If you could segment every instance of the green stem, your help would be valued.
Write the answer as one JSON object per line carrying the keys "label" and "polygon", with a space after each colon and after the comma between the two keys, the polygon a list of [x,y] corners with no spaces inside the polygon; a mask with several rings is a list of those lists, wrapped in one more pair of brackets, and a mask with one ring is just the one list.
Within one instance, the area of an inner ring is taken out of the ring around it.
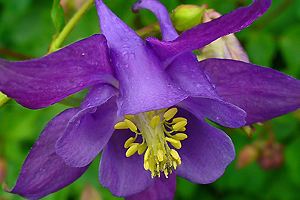
{"label": "green stem", "polygon": [[53,52],[60,48],[60,47],[70,33],[81,18],[84,14],[90,7],[93,4],[94,0],[89,0],[85,3],[84,3],[82,7],[76,12],[63,29],[59,34],[56,39],[52,42],[49,49],[49,53]]}

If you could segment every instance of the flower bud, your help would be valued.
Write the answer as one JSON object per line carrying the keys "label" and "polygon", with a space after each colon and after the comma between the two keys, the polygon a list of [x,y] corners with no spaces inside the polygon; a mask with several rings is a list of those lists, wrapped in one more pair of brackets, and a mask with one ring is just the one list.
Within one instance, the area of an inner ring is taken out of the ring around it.
{"label": "flower bud", "polygon": [[87,184],[84,188],[81,195],[80,200],[102,200],[101,196],[97,190],[91,185]]}
{"label": "flower bud", "polygon": [[283,152],[284,149],[282,144],[270,142],[269,142],[267,143],[266,143],[262,150],[262,152],[260,156],[258,161],[261,167],[266,170],[273,169],[275,169],[281,167],[284,161],[284,157]]}
{"label": "flower bud", "polygon": [[[245,52],[237,38],[236,38],[234,34],[231,34],[226,36],[222,37],[217,40],[206,46],[201,50],[202,54],[197,59],[201,60],[209,58],[216,58],[229,59],[238,60],[246,62],[250,62],[248,56]],[[221,15],[221,14],[211,9],[210,10],[206,10],[203,15],[203,21],[204,23],[209,22],[222,16]]]}
{"label": "flower bud", "polygon": [[246,145],[239,153],[237,161],[237,166],[238,168],[242,168],[247,166],[253,162],[258,158],[259,154],[259,149],[254,145]]}
{"label": "flower bud", "polygon": [[246,126],[242,127],[243,131],[247,134],[248,137],[252,137],[256,130],[254,126],[248,125],[250,126]]}
{"label": "flower bud", "polygon": [[202,6],[192,5],[180,5],[173,10],[171,14],[171,18],[176,29],[181,32],[189,29],[201,23],[202,21],[204,12],[206,8],[206,5]]}
{"label": "flower bud", "polygon": [[6,95],[0,92],[0,106],[4,105],[9,99]]}

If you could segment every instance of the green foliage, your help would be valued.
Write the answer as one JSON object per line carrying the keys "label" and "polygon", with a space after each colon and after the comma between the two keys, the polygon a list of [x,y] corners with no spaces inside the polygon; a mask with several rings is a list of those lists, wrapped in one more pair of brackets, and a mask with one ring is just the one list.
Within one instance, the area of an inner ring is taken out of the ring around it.
{"label": "green foliage", "polygon": [[292,26],[285,30],[285,31],[280,39],[280,43],[282,54],[283,52],[283,57],[285,61],[289,67],[286,71],[291,74],[296,74],[299,78],[300,74],[300,58],[299,54],[300,50],[300,37],[299,39],[300,31],[300,26]]}
{"label": "green foliage", "polygon": [[[225,200],[291,200],[300,199],[297,195],[300,184],[300,159],[299,155],[300,149],[300,120],[299,113],[293,113],[273,120],[270,122],[277,141],[284,145],[284,153],[285,159],[282,167],[271,170],[263,170],[256,162],[242,169],[237,169],[235,162],[230,165],[222,178],[212,184],[206,185],[197,185],[178,177],[176,200],[189,200],[199,199],[212,200],[216,199]],[[300,1],[278,0],[273,0],[273,5],[266,15],[253,25],[237,35],[246,49],[253,63],[276,68],[300,79]],[[51,1],[29,0],[0,0],[0,48],[35,57],[45,55],[54,35],[62,29],[64,22],[64,14],[58,0]],[[0,108],[0,158],[5,159],[8,167],[6,175],[6,182],[11,188],[14,184],[22,164],[35,140],[50,119],[68,107],[63,105],[55,105],[48,108],[34,111],[23,108],[13,101],[9,101],[6,105]],[[97,159],[89,169],[87,173],[72,185],[43,199],[48,200],[66,200],[79,199],[85,185],[90,184],[99,192],[104,200],[121,199],[112,196],[110,192],[98,183],[98,171],[99,159]],[[107,2],[114,12],[133,28],[138,29],[155,22],[155,18],[149,11],[142,11],[138,14],[131,13],[130,7],[134,0],[116,0]],[[222,13],[226,13],[239,6],[245,5],[251,1],[231,0],[161,0],[170,11],[180,4],[194,4],[201,5],[205,3],[210,7]],[[67,39],[64,45],[99,32],[98,20],[95,8],[91,8],[84,16]],[[253,138],[249,138],[239,130],[227,130],[235,145],[237,154],[246,145],[259,138],[258,135],[265,134],[266,130],[259,126]],[[19,200],[22,198],[0,191],[0,200]],[[0,54],[0,58],[21,59],[5,54]],[[67,20],[74,13],[73,9],[65,12]],[[66,104],[79,104],[73,99],[67,99]],[[81,98],[84,94],[74,96]]]}
{"label": "green foliage", "polygon": [[246,52],[248,52],[250,60],[255,63],[259,63],[262,65],[267,66],[271,66],[272,64],[272,60],[274,56],[276,49],[276,44],[274,36],[269,32],[261,31],[252,31],[246,36],[248,37],[246,42],[245,49],[246,47]]}
{"label": "green foliage", "polygon": [[300,186],[300,172],[299,174],[300,164],[299,154],[300,150],[300,138],[298,138],[289,145],[286,149],[286,157],[287,173],[288,171],[287,176],[289,176],[290,180],[298,186]]}
{"label": "green foliage", "polygon": [[58,34],[63,28],[65,24],[64,11],[60,3],[60,0],[53,0],[53,3],[51,12],[51,16],[54,26],[56,30],[56,34]]}

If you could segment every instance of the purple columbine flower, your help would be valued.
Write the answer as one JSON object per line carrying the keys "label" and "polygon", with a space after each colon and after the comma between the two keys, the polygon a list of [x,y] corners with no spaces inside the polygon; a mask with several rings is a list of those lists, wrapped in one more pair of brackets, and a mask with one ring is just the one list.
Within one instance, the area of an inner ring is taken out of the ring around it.
{"label": "purple columbine flower", "polygon": [[20,62],[11,62],[0,59],[0,90],[24,106],[36,109],[48,106],[59,101],[69,95],[90,86],[90,91],[80,107],[66,110],[52,120],[47,126],[31,150],[23,166],[15,187],[10,191],[30,199],[38,199],[62,188],[79,178],[98,154],[103,150],[99,175],[100,182],[115,195],[133,199],[169,200],[173,198],[176,186],[176,174],[196,183],[211,183],[223,174],[226,167],[235,157],[234,147],[229,137],[223,132],[206,123],[203,119],[207,118],[224,126],[231,127],[240,127],[244,125],[267,120],[294,110],[300,107],[300,81],[271,69],[233,60],[213,59],[198,62],[191,51],[202,47],[218,38],[245,28],[266,11],[270,4],[271,0],[257,0],[250,6],[239,9],[210,22],[199,25],[179,36],[173,28],[166,10],[159,2],[152,0],[141,0],[134,8],[148,8],[158,16],[162,29],[164,42],[151,38],[145,42],[131,29],[109,10],[101,0],[95,0],[103,35],[95,35],[64,48],[43,58]]}

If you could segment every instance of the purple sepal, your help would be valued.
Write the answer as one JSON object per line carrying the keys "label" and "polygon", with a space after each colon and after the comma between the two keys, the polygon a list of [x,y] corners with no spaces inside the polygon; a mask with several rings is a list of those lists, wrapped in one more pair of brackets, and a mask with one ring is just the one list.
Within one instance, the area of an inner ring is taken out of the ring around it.
{"label": "purple sepal", "polygon": [[77,109],[70,109],[63,112],[52,120],[47,126],[32,148],[22,167],[20,174],[14,187],[10,192],[11,192],[32,200],[39,199],[61,189],[70,184],[81,176],[86,170],[88,166],[80,168],[74,168],[67,165],[65,163],[55,152],[55,145],[57,140],[64,132],[68,124],[68,121],[77,113]]}
{"label": "purple sepal", "polygon": [[101,83],[109,83],[114,84],[116,81],[113,75],[113,71],[109,61],[107,44],[104,36],[98,34],[72,44],[58,51],[41,58],[26,61],[12,62],[0,59],[0,91],[6,94],[10,97],[14,99],[23,106],[33,109],[43,108],[55,103],[70,95],[90,86]]}

